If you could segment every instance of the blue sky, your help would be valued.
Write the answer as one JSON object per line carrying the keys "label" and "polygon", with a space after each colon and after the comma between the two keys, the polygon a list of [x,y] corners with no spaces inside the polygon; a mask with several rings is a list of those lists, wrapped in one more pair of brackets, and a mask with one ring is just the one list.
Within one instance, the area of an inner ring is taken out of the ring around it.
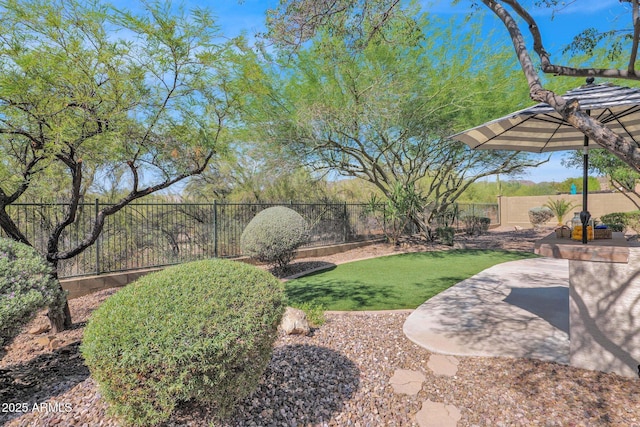
{"label": "blue sky", "polygon": [[[589,27],[608,28],[626,28],[630,26],[629,14],[624,12],[626,5],[621,5],[618,0],[565,0],[566,7],[553,13],[550,9],[532,9],[531,12],[536,19],[541,30],[545,46],[552,56],[557,58],[565,45],[569,43],[574,35]],[[226,36],[234,36],[244,32],[250,37],[264,30],[264,19],[267,8],[277,6],[278,0],[245,0],[240,3],[234,0],[217,0],[206,3],[213,9],[223,32]],[[537,168],[522,178],[537,182],[548,181],[562,181],[567,178],[581,176],[581,169],[568,169],[561,165],[562,153],[554,153],[549,163]],[[462,0],[454,7],[449,0],[422,1],[423,6],[432,13],[445,16],[456,14],[462,16],[468,14],[470,1]],[[492,26],[507,37],[507,33],[500,21],[492,15],[488,15],[484,20],[485,25]],[[191,0],[190,4],[204,5],[203,1]],[[582,81],[576,80],[576,86],[580,85]],[[523,4],[533,2],[524,0]]]}

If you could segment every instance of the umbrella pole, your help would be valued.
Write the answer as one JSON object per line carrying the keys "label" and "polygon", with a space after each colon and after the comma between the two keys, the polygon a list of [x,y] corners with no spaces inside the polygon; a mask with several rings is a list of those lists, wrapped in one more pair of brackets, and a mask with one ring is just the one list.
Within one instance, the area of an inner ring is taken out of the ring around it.
{"label": "umbrella pole", "polygon": [[580,214],[580,218],[582,223],[582,243],[587,244],[588,237],[587,230],[588,223],[591,215],[588,211],[588,205],[587,207],[588,199],[588,152],[589,138],[585,134],[584,138],[583,159],[583,210]]}

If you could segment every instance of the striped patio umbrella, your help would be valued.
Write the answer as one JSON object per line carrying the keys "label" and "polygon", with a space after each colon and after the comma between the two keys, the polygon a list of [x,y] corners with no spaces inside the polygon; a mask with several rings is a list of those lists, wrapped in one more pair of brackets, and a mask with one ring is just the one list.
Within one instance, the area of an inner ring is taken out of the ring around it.
{"label": "striped patio umbrella", "polygon": [[[585,135],[565,121],[551,106],[545,103],[541,103],[454,135],[450,137],[463,142],[473,149],[486,149],[523,151],[541,153],[546,152],[583,149],[584,164],[583,179],[583,210],[581,214],[583,225],[583,243],[587,243],[586,226],[590,217],[587,207],[588,153],[589,140]],[[593,78],[587,78],[587,84],[561,95],[568,100],[574,99],[578,101],[582,109],[620,135],[638,144],[640,137],[640,89],[617,86],[609,83],[593,84]]]}

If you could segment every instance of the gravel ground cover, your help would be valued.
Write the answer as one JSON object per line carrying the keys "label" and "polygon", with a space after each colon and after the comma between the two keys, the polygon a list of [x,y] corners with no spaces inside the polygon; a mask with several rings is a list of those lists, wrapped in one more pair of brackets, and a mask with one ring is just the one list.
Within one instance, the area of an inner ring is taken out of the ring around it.
{"label": "gravel ground cover", "polygon": [[[558,364],[523,359],[459,357],[458,372],[452,377],[435,375],[427,366],[431,353],[409,341],[402,333],[402,326],[409,311],[374,313],[328,313],[326,324],[315,330],[311,336],[282,336],[278,339],[272,360],[258,389],[239,404],[236,414],[222,425],[229,426],[415,426],[415,415],[426,400],[454,405],[462,411],[459,426],[541,425],[546,426],[640,426],[640,380],[578,369]],[[106,290],[70,301],[75,328],[51,338],[46,333],[32,334],[26,331],[48,323],[43,315],[34,320],[7,350],[7,354],[0,363],[0,422],[12,426],[119,426],[118,421],[107,414],[107,407],[77,350],[88,314],[116,290]],[[497,230],[482,237],[461,239],[457,246],[530,250],[540,233]],[[319,259],[303,260],[295,264],[318,265],[414,250],[436,250],[445,249],[405,242],[400,248],[377,245]],[[185,402],[172,417],[167,426],[204,426],[213,421],[210,409]],[[389,381],[398,368],[423,372],[426,378],[419,393],[413,396],[394,393]]]}

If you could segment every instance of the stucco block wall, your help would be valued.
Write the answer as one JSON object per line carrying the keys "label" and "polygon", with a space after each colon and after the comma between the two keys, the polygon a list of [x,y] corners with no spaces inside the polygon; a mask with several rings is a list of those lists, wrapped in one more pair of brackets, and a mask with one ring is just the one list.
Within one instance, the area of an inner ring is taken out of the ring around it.
{"label": "stucco block wall", "polygon": [[[563,199],[571,202],[576,206],[565,216],[564,221],[570,221],[573,217],[573,212],[580,212],[582,209],[582,195],[564,195],[547,196],[498,197],[498,201],[500,214],[500,225],[509,227],[518,226],[525,228],[533,227],[529,220],[528,213],[529,209],[542,206],[547,203],[550,198],[552,200]],[[608,213],[633,211],[638,209],[630,199],[623,194],[619,193],[594,193],[588,195],[588,209],[593,218],[598,218],[603,215]],[[557,221],[554,216],[546,225],[553,226],[557,225]],[[629,194],[631,198],[640,204],[640,200],[634,195]]]}
{"label": "stucco block wall", "polygon": [[570,291],[570,364],[577,367],[606,372],[613,372],[630,377],[638,377],[638,366],[640,362],[640,247],[631,247],[629,251],[629,263],[610,263],[569,260]]}

